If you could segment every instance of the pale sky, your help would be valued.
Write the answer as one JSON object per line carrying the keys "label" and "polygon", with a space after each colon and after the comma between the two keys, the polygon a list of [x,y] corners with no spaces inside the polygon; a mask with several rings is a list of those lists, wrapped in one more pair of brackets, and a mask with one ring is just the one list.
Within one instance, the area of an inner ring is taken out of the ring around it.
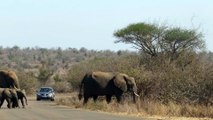
{"label": "pale sky", "polygon": [[189,28],[199,28],[200,31],[204,33],[207,47],[207,50],[213,51],[213,0],[104,0],[106,1],[100,0],[0,0],[0,46],[5,47],[12,47],[16,45],[22,48],[29,47],[55,48],[59,47],[64,48],[78,48],[84,47],[88,49],[101,50],[134,50],[131,46],[123,43],[116,44],[113,42],[117,39],[112,34],[117,30],[123,28],[132,23],[143,22],[152,23],[156,21],[162,23],[166,23],[173,26],[179,26]]}

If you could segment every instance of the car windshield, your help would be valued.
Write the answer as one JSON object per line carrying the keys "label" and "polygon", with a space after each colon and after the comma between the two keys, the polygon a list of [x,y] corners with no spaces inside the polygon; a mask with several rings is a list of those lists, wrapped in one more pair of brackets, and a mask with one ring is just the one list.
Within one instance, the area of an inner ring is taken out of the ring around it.
{"label": "car windshield", "polygon": [[42,88],[41,87],[40,92],[50,92],[52,90],[49,88]]}

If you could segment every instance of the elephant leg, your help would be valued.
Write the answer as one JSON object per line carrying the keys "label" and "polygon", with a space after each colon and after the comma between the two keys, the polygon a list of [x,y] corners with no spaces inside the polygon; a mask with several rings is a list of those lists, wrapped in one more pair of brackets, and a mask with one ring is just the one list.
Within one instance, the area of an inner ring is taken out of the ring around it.
{"label": "elephant leg", "polygon": [[94,102],[96,102],[98,97],[99,96],[95,95],[93,97]]}
{"label": "elephant leg", "polygon": [[4,99],[1,99],[0,104],[0,109],[3,104],[4,102]]}
{"label": "elephant leg", "polygon": [[133,98],[133,103],[136,103],[136,98],[134,92],[131,93]]}
{"label": "elephant leg", "polygon": [[123,99],[122,100],[122,95],[116,95],[117,102],[120,103],[121,103]]}
{"label": "elephant leg", "polygon": [[109,95],[106,95],[106,99],[107,103],[110,103],[111,101],[111,97],[113,96]]}
{"label": "elephant leg", "polygon": [[16,103],[15,106],[16,107],[20,108],[19,102],[18,98],[15,98],[14,102]]}
{"label": "elephant leg", "polygon": [[25,108],[24,99],[21,99],[21,103],[23,108]]}
{"label": "elephant leg", "polygon": [[88,96],[84,96],[84,99],[83,104],[86,104],[88,101],[89,97]]}
{"label": "elephant leg", "polygon": [[17,107],[17,104],[14,98],[11,99],[12,107],[13,108]]}
{"label": "elephant leg", "polygon": [[13,100],[12,102],[12,108],[18,107],[17,106]]}
{"label": "elephant leg", "polygon": [[8,104],[7,105],[8,108],[10,109],[12,105],[11,100],[12,99],[8,98],[6,100]]}
{"label": "elephant leg", "polygon": [[23,108],[25,108],[24,100],[22,99],[21,98],[21,103]]}
{"label": "elephant leg", "polygon": [[18,99],[16,98],[12,98],[12,108],[16,108],[16,107],[20,108]]}

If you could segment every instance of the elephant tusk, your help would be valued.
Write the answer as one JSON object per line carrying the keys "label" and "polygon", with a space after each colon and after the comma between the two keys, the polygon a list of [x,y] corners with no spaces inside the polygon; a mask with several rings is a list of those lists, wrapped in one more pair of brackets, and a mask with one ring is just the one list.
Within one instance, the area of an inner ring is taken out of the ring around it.
{"label": "elephant tusk", "polygon": [[135,91],[134,93],[138,98],[139,96]]}
{"label": "elephant tusk", "polygon": [[22,90],[20,89],[18,89],[15,85],[14,88],[14,89],[18,91]]}

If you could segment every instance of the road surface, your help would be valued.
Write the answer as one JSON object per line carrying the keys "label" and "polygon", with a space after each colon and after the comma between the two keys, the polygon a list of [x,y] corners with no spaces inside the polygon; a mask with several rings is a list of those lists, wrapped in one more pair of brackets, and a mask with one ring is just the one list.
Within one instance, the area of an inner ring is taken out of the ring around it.
{"label": "road surface", "polygon": [[9,109],[6,106],[6,101],[0,110],[0,120],[149,120],[136,117],[122,116],[106,113],[95,112],[91,111],[75,109],[72,109],[68,107],[60,106],[56,105],[54,102],[46,101],[36,101],[33,99],[29,99],[28,104],[29,104],[24,110],[23,108]]}

